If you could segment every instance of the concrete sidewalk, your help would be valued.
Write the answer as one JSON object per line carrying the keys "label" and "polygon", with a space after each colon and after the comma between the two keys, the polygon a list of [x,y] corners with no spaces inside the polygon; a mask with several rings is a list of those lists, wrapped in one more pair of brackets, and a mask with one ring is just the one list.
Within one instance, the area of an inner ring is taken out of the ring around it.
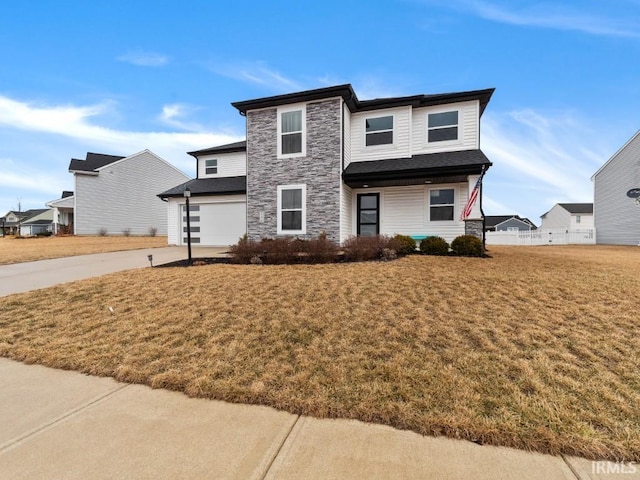
{"label": "concrete sidewalk", "polygon": [[111,479],[115,478],[184,479],[463,479],[536,479],[540,480],[606,478],[639,478],[638,474],[597,475],[592,461],[529,453],[513,449],[482,446],[469,442],[421,436],[411,432],[349,420],[321,420],[294,415],[269,408],[189,398],[179,393],[120,383],[111,380],[0,359],[0,479]]}
{"label": "concrete sidewalk", "polygon": [[[153,264],[158,265],[188,258],[186,247],[179,247],[173,246],[169,247],[133,250],[87,255],[60,258],[0,266],[0,296],[33,290],[130,269],[149,267],[148,255],[153,255]],[[193,258],[219,256],[226,248],[205,247],[193,248],[192,254]]]}

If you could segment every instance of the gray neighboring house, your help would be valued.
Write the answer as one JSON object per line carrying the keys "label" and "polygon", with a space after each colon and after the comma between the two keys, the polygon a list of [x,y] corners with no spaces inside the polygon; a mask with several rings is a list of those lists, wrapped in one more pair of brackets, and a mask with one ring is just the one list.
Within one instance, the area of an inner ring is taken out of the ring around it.
{"label": "gray neighboring house", "polygon": [[596,232],[596,244],[640,245],[640,130],[630,140],[607,161],[591,178],[594,184],[594,216]]}
{"label": "gray neighboring house", "polygon": [[186,240],[186,214],[183,193],[188,186],[191,193],[191,239],[203,245],[230,245],[246,232],[250,239],[286,236],[310,238],[325,232],[331,240],[342,243],[351,236],[400,233],[419,238],[437,234],[449,240],[466,233],[482,236],[482,189],[469,216],[462,220],[461,214],[480,175],[492,165],[480,148],[480,120],[494,89],[366,100],[359,100],[350,84],[337,86],[231,103],[246,119],[247,141],[191,152],[197,163],[198,177],[159,194],[168,202],[169,243],[184,244]]}
{"label": "gray neighboring house", "polygon": [[151,228],[155,228],[158,235],[167,235],[167,223],[166,204],[157,197],[157,193],[187,180],[188,176],[160,157],[148,150],[125,157],[93,153],[87,153],[86,159],[71,159],[69,170],[74,176],[75,187],[72,195],[49,203],[56,203],[58,207],[67,206],[73,201],[72,220],[75,235],[95,235],[104,229],[108,235],[122,235],[126,230],[132,235],[148,235]]}
{"label": "gray neighboring house", "polygon": [[525,231],[536,230],[537,226],[532,223],[528,218],[515,215],[500,215],[498,216],[485,216],[485,231]]}
{"label": "gray neighboring house", "polygon": [[32,236],[45,233],[53,233],[53,209],[33,209],[25,212],[25,217],[21,223],[20,228],[20,235],[25,236]]}

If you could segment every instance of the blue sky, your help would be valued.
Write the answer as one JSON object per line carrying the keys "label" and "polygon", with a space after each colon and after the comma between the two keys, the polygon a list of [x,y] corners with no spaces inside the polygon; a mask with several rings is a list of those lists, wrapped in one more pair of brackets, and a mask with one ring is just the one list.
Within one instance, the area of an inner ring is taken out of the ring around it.
{"label": "blue sky", "polygon": [[494,164],[485,178],[485,214],[520,214],[534,221],[557,202],[592,202],[591,175],[640,128],[640,0],[528,1],[478,0],[324,1],[320,2],[250,1],[239,2],[140,0],[97,2],[32,0],[5,4],[0,21],[0,215],[22,203],[22,208],[44,208],[44,202],[58,198],[63,189],[73,189],[72,175],[67,171],[70,158],[83,158],[87,151],[128,156],[147,147],[193,177],[196,168],[189,151],[244,139],[244,121],[230,102],[351,82],[360,99],[497,88],[482,120],[481,147]]}

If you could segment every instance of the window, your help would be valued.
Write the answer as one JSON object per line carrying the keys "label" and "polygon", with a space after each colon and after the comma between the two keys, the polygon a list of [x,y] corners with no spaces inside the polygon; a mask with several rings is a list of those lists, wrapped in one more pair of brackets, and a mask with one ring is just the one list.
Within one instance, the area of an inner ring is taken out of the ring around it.
{"label": "window", "polygon": [[306,112],[304,107],[298,107],[294,108],[290,107],[288,109],[278,109],[278,153],[279,157],[287,157],[302,156],[306,154],[305,135]]}
{"label": "window", "polygon": [[302,234],[306,233],[306,185],[288,185],[286,186],[277,186],[277,193],[278,219],[277,234]]}
{"label": "window", "polygon": [[580,224],[581,222],[581,217],[580,215],[576,215],[576,224]]}
{"label": "window", "polygon": [[450,111],[446,112],[428,114],[428,143],[444,141],[458,140],[458,111]]}
{"label": "window", "polygon": [[210,159],[205,161],[205,174],[210,175],[217,174],[218,172],[218,160],[216,159]]}
{"label": "window", "polygon": [[453,221],[454,217],[454,189],[435,189],[429,191],[429,202],[430,206],[429,210],[430,214],[430,221]]}
{"label": "window", "polygon": [[366,135],[365,145],[368,146],[384,145],[393,143],[393,116],[386,116],[382,117],[369,118],[365,119],[365,137]]}

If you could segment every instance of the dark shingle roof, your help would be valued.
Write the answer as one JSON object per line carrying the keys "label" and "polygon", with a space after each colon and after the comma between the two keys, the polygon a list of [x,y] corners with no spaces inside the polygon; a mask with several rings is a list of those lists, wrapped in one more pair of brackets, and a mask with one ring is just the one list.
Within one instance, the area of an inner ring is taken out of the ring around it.
{"label": "dark shingle roof", "polygon": [[390,159],[373,161],[351,162],[342,174],[346,184],[356,184],[360,182],[379,180],[423,178],[475,174],[480,173],[483,168],[488,168],[492,164],[481,150],[465,150],[467,151],[447,152],[415,155],[409,158]]}
{"label": "dark shingle roof", "polygon": [[215,178],[193,179],[188,181],[164,192],[157,196],[161,198],[178,197],[182,197],[184,192],[187,187],[190,189],[193,196],[206,195],[240,194],[246,192],[246,176],[239,176],[235,177],[225,177]]}
{"label": "dark shingle roof", "polygon": [[485,215],[485,228],[491,228],[496,226],[512,218],[523,222],[531,226],[532,229],[537,229],[537,226],[527,218],[518,216],[520,215]]}
{"label": "dark shingle roof", "polygon": [[593,214],[593,203],[559,203],[559,205],[569,212],[573,214]]}
{"label": "dark shingle roof", "polygon": [[495,89],[489,89],[426,95],[417,95],[402,97],[394,97],[359,101],[350,83],[336,86],[256,99],[237,102],[231,104],[238,109],[241,114],[245,114],[248,110],[271,107],[301,102],[305,102],[341,96],[352,113],[353,112],[412,105],[414,107],[421,107],[475,100],[480,100],[480,114],[481,116]]}
{"label": "dark shingle roof", "polygon": [[229,153],[246,151],[246,141],[241,141],[209,148],[190,152],[186,152],[190,155],[196,157],[208,154]]}
{"label": "dark shingle roof", "polygon": [[72,159],[69,166],[69,171],[92,172],[102,167],[120,160],[127,157],[102,154],[99,154],[88,152],[85,160],[76,159]]}
{"label": "dark shingle roof", "polygon": [[63,191],[62,194],[61,198],[63,199],[69,197],[73,196],[74,194],[74,192],[72,191]]}

